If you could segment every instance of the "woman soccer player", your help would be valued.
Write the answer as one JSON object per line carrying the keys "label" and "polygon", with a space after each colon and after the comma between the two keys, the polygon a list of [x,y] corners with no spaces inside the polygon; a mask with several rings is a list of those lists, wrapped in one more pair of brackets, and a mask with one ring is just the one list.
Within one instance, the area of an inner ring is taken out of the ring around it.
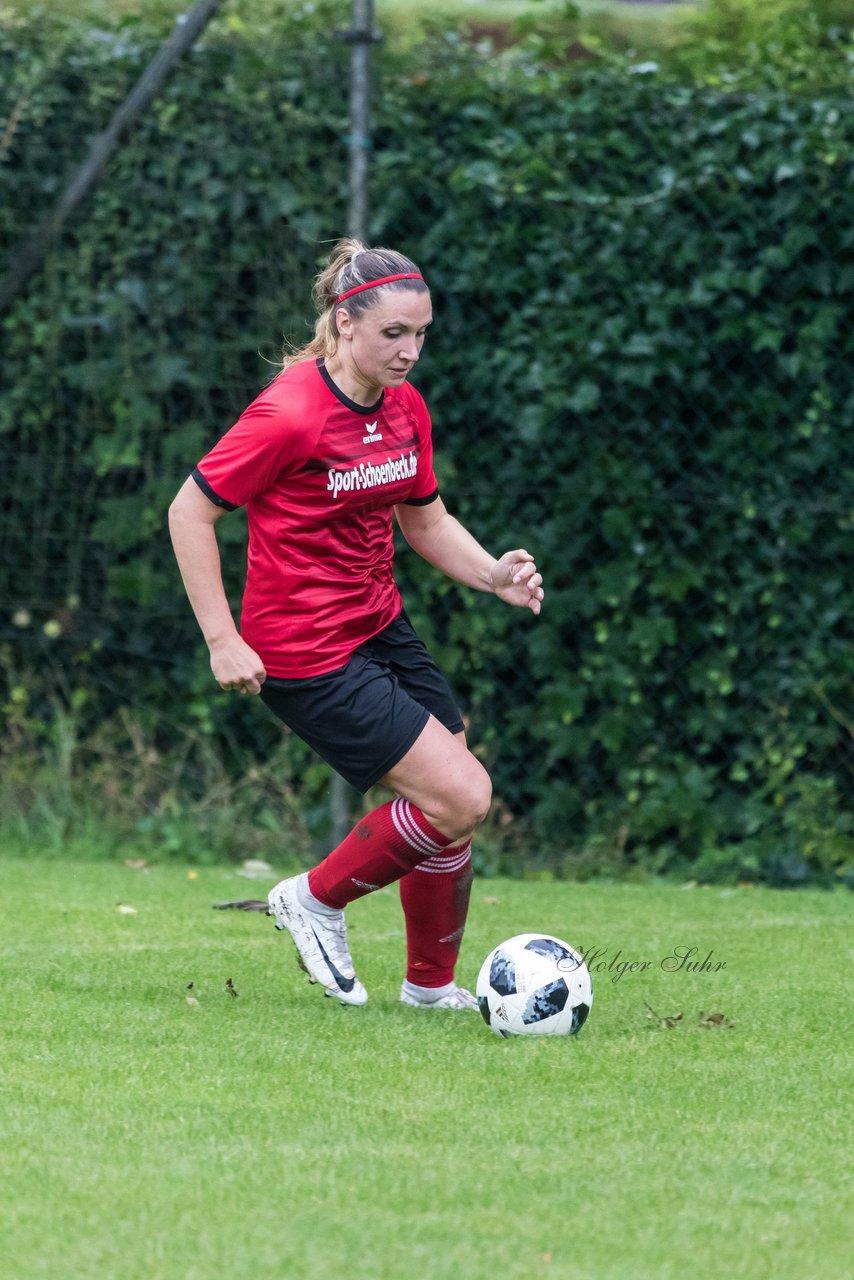
{"label": "woman soccer player", "polygon": [[[210,651],[213,675],[224,689],[253,694],[362,793],[381,782],[396,795],[361,819],[341,844],[309,872],[281,882],[268,895],[277,928],[289,930],[309,977],[345,1004],[364,1004],[368,994],[356,975],[345,937],[344,908],[353,900],[398,880],[406,925],[407,967],[400,998],[406,1004],[429,1008],[476,1009],[476,1001],[454,981],[471,886],[471,835],[488,813],[492,790],[487,772],[468,749],[452,692],[407,619],[393,576],[393,512],[407,542],[421,556],[455,580],[540,614],[543,583],[532,556],[520,548],[494,559],[446,509],[434,476],[430,418],[422,396],[407,383],[432,319],[430,292],[417,266],[402,254],[345,240],[337,244],[313,289],[319,315],[313,341],[299,351],[199,464],[174,499],[169,514],[173,544],[187,593]],[[224,595],[215,526],[223,514],[245,504],[249,523],[248,568],[239,633]]]}

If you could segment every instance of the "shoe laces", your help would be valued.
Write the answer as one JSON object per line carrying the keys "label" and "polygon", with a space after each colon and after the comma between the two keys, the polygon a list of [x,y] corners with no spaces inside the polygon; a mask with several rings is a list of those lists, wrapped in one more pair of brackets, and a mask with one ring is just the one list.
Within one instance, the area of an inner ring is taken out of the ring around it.
{"label": "shoe laces", "polygon": [[462,988],[458,988],[453,992],[446,998],[448,1007],[467,1009],[478,1009],[478,1003],[474,996],[468,991]]}
{"label": "shoe laces", "polygon": [[345,918],[343,911],[336,916],[321,916],[323,927],[322,935],[325,947],[330,958],[342,971],[347,970],[353,973],[353,965],[347,943]]}

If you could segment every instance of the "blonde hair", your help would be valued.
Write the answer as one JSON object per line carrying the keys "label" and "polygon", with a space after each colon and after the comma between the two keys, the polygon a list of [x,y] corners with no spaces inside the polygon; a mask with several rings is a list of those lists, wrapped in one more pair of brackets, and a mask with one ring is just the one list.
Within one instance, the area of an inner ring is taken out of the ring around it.
{"label": "blonde hair", "polygon": [[336,352],[339,335],[336,316],[339,305],[352,317],[357,317],[376,305],[379,294],[389,290],[409,289],[422,293],[428,292],[428,286],[421,280],[402,280],[358,293],[340,303],[336,302],[339,296],[350,289],[387,276],[405,273],[421,274],[419,267],[403,254],[383,247],[368,247],[352,237],[338,242],[331,251],[326,265],[316,277],[312,291],[312,298],[318,314],[313,339],[297,350],[286,346],[281,364],[284,369],[301,360],[320,357],[329,358]]}

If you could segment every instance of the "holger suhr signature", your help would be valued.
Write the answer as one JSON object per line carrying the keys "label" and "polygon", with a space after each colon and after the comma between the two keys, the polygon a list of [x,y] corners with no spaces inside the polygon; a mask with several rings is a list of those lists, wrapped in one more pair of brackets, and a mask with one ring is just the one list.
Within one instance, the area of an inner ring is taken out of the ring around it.
{"label": "holger suhr signature", "polygon": [[665,956],[657,960],[624,958],[622,949],[618,949],[609,959],[609,947],[577,948],[591,974],[610,974],[612,982],[618,982],[626,973],[641,973],[656,969],[669,973],[716,973],[726,968],[726,961],[715,957],[714,949],[708,949],[703,956],[697,946],[677,945]]}

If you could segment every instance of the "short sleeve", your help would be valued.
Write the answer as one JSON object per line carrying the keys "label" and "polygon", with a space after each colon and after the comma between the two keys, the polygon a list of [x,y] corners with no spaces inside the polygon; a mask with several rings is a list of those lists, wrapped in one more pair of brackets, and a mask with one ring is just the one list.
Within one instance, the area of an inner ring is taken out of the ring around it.
{"label": "short sleeve", "polygon": [[305,419],[286,401],[286,389],[274,383],[256,399],[201,461],[193,472],[193,477],[206,496],[217,505],[232,510],[247,503],[273,486],[278,477],[298,470],[310,456],[322,423],[305,424]]}
{"label": "short sleeve", "polygon": [[413,389],[414,407],[419,439],[419,455],[416,476],[411,493],[404,501],[404,505],[426,505],[437,499],[439,495],[438,483],[434,472],[433,459],[432,426],[430,415],[423,397]]}

